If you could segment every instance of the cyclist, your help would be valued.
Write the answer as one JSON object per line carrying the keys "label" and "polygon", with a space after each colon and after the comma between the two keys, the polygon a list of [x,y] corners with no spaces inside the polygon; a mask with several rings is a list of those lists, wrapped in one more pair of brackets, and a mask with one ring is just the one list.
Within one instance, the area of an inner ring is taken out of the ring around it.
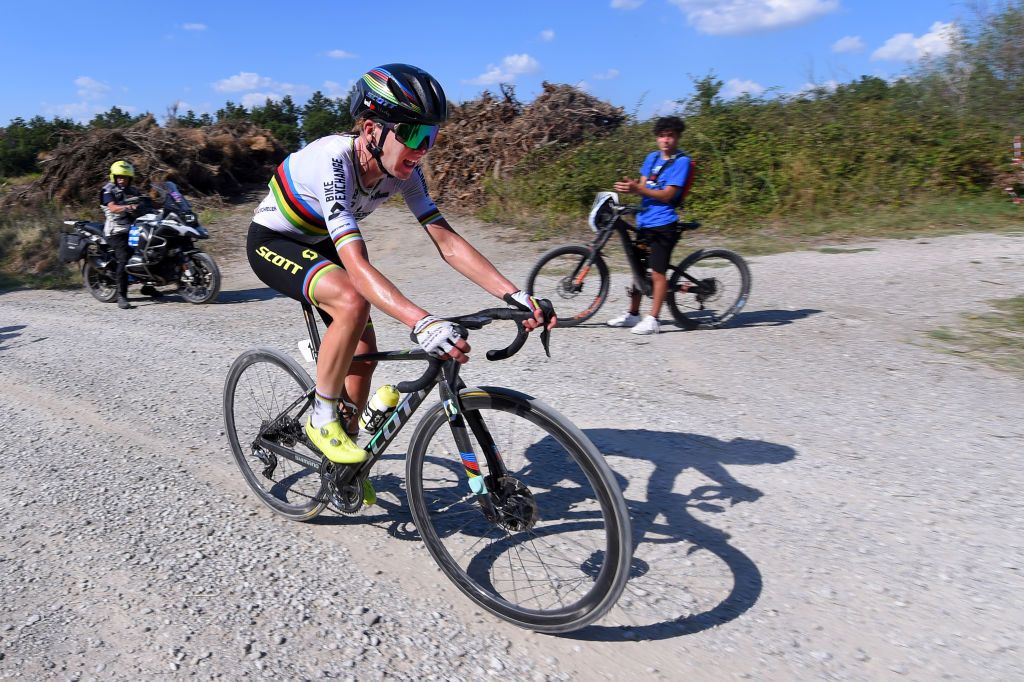
{"label": "cyclist", "polygon": [[690,158],[678,149],[679,138],[685,127],[683,120],[674,116],[657,118],[654,128],[658,149],[648,154],[641,167],[639,180],[624,178],[614,184],[615,191],[641,195],[642,211],[636,216],[637,242],[649,250],[648,263],[651,270],[652,290],[652,304],[650,314],[641,319],[639,312],[641,293],[634,287],[630,290],[631,300],[629,309],[624,315],[608,320],[607,325],[615,327],[630,327],[633,334],[654,334],[660,331],[658,317],[667,292],[666,272],[671,253],[679,237],[677,208],[689,190],[693,177],[693,165]]}
{"label": "cyclist", "polygon": [[116,261],[115,275],[117,290],[117,306],[122,309],[134,308],[127,300],[128,277],[125,267],[132,253],[132,249],[128,243],[128,234],[132,223],[133,211],[137,206],[128,200],[140,196],[140,192],[133,185],[135,171],[133,165],[125,160],[118,160],[111,165],[109,171],[109,181],[102,188],[100,194],[100,202],[106,218],[104,229],[104,237],[114,254]]}
{"label": "cyclist", "polygon": [[[450,227],[429,195],[419,163],[436,140],[440,124],[447,119],[447,101],[441,85],[427,72],[407,64],[388,64],[368,71],[356,83],[350,95],[350,111],[357,124],[353,133],[324,136],[289,156],[280,164],[269,184],[271,190],[255,211],[247,240],[248,259],[257,276],[271,288],[319,308],[327,326],[318,357],[315,402],[305,429],[310,440],[333,462],[349,464],[363,462],[368,456],[349,436],[357,431],[357,410],[366,404],[374,363],[352,363],[353,355],[377,350],[370,314],[371,305],[410,327],[412,337],[431,356],[467,362],[470,348],[452,323],[434,316],[404,296],[397,287],[370,263],[358,222],[394,194],[400,194],[445,261],[464,276],[493,295],[536,314],[523,324],[531,330],[542,324],[549,303],[530,297],[498,272],[497,268]],[[339,400],[345,423],[339,420]]]}

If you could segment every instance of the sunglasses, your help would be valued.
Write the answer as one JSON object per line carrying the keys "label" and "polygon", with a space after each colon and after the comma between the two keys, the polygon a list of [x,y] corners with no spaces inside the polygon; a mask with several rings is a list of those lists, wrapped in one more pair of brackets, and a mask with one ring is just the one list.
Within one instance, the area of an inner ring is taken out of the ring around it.
{"label": "sunglasses", "polygon": [[413,150],[429,150],[435,143],[439,128],[438,125],[400,123],[396,124],[386,124],[388,129],[391,130],[398,142]]}

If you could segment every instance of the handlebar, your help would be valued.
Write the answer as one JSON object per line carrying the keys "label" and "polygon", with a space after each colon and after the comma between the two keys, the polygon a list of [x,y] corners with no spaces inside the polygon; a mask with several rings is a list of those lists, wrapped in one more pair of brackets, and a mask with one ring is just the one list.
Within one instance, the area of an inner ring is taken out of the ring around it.
{"label": "handlebar", "polygon": [[[517,331],[515,339],[505,348],[489,350],[485,354],[488,360],[495,361],[507,359],[516,353],[524,346],[529,334],[522,322],[533,318],[533,312],[509,308],[489,308],[471,314],[444,318],[457,325],[463,338],[468,338],[468,330],[478,330],[495,320],[510,320],[516,323]],[[424,352],[420,351],[428,362],[428,367],[419,378],[398,383],[396,387],[400,393],[411,393],[424,389],[434,382],[445,361],[428,355]],[[545,326],[541,333],[541,340],[546,353],[550,356],[549,344],[550,332]]]}

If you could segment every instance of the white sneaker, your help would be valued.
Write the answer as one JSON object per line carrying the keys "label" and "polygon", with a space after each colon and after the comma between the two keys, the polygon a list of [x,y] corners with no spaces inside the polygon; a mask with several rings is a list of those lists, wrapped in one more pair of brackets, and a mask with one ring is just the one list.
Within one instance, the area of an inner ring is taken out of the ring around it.
{"label": "white sneaker", "polygon": [[639,315],[635,315],[629,312],[627,312],[621,316],[608,320],[606,324],[611,327],[633,327],[639,323],[641,319]]}
{"label": "white sneaker", "polygon": [[660,332],[660,325],[658,319],[648,314],[643,320],[638,323],[631,329],[631,333],[641,335],[645,335],[656,334]]}

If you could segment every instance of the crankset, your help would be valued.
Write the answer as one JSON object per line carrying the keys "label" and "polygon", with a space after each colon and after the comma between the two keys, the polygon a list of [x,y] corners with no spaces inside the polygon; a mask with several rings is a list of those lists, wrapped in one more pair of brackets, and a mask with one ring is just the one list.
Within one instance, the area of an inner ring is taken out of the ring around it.
{"label": "crankset", "polygon": [[347,514],[353,514],[359,511],[365,503],[372,504],[375,500],[372,487],[365,477],[353,476],[346,482],[348,472],[346,466],[338,466],[324,458],[321,463],[320,472],[321,480],[326,481],[328,491],[332,504],[341,512]]}

